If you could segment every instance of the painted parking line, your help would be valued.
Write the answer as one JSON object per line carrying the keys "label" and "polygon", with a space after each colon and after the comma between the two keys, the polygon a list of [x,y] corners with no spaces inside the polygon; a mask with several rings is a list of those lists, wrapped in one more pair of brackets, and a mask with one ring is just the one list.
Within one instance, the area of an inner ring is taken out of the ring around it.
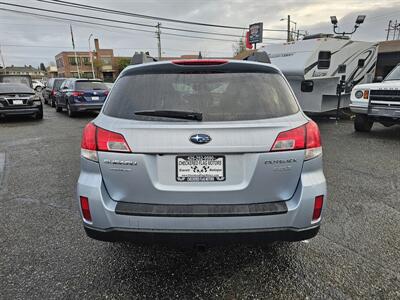
{"label": "painted parking line", "polygon": [[0,191],[2,188],[3,181],[5,170],[5,154],[4,152],[0,152]]}

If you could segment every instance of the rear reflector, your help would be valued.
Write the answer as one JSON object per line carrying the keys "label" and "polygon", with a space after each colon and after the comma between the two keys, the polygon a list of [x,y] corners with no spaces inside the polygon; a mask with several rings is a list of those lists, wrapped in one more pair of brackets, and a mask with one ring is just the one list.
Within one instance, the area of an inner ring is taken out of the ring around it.
{"label": "rear reflector", "polygon": [[314,207],[312,221],[315,221],[319,219],[321,215],[323,204],[323,200],[324,196],[322,195],[318,195],[320,196],[315,197]]}
{"label": "rear reflector", "polygon": [[81,144],[81,156],[87,159],[94,161],[98,161],[97,151],[112,152],[131,152],[131,151],[123,135],[97,127],[92,123],[88,123],[83,130],[83,134]]}
{"label": "rear reflector", "polygon": [[279,133],[270,151],[289,151],[305,149],[305,160],[308,160],[318,156],[322,153],[320,134],[317,124],[311,120],[306,124],[301,126],[290,130]]}
{"label": "rear reflector", "polygon": [[92,219],[89,206],[89,201],[87,197],[81,196],[80,197],[80,202],[82,214],[84,219],[87,221],[91,222],[92,220]]}
{"label": "rear reflector", "polygon": [[172,62],[173,64],[182,65],[219,65],[224,64],[228,62],[228,60],[220,59],[192,59],[188,60],[173,60]]}

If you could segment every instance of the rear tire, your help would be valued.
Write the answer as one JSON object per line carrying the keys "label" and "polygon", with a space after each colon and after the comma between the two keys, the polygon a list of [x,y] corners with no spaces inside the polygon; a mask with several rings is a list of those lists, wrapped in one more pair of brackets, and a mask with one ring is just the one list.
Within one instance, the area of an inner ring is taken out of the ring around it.
{"label": "rear tire", "polygon": [[54,99],[50,99],[50,103],[51,107],[55,107],[55,103]]}
{"label": "rear tire", "polygon": [[72,111],[71,110],[69,102],[67,102],[67,112],[68,116],[72,118],[76,116],[76,112]]}
{"label": "rear tire", "polygon": [[356,114],[355,120],[354,121],[354,125],[355,131],[362,132],[370,132],[374,122],[368,118],[368,116],[364,114]]}
{"label": "rear tire", "polygon": [[44,103],[45,104],[49,104],[48,100],[44,98],[43,97]]}
{"label": "rear tire", "polygon": [[61,108],[58,104],[58,102],[56,99],[55,104],[56,113],[57,112],[62,112],[62,106]]}

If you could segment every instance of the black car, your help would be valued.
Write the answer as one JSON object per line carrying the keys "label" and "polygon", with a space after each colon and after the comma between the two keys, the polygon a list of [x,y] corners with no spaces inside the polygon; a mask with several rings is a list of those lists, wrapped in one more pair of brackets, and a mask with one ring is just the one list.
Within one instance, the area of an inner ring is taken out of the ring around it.
{"label": "black car", "polygon": [[55,108],[55,102],[56,94],[59,89],[61,85],[65,80],[65,78],[50,78],[46,84],[45,88],[43,89],[42,94],[44,101],[45,104],[48,104]]}
{"label": "black car", "polygon": [[38,95],[36,95],[34,90],[28,86],[24,84],[18,83],[0,83],[0,116],[2,117],[12,115],[31,115],[35,117],[35,119],[43,119],[43,108],[41,100]]}
{"label": "black car", "polygon": [[59,91],[56,94],[56,101],[55,106],[57,112],[61,112],[65,107],[70,117],[75,116],[77,112],[92,111],[100,111],[109,92],[108,88],[101,80],[77,79],[66,79],[62,84]]}

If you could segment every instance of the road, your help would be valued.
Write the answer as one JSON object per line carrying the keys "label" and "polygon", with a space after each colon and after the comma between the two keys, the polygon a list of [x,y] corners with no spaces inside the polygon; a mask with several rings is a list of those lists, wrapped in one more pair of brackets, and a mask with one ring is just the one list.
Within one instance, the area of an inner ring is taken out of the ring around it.
{"label": "road", "polygon": [[354,134],[351,121],[341,121],[337,126],[332,120],[318,120],[323,135],[325,172],[328,182],[329,200],[320,234],[312,240],[292,244],[278,243],[262,248],[241,247],[213,248],[200,252],[135,246],[128,243],[113,244],[94,241],[85,236],[74,195],[79,171],[80,140],[82,127],[95,116],[87,115],[72,119],[46,106],[43,121],[12,119],[0,121],[0,299],[103,298],[178,298],[182,299],[203,298],[241,299],[245,298],[292,299],[351,298],[400,299],[400,126],[388,128],[376,124],[371,134]]}

